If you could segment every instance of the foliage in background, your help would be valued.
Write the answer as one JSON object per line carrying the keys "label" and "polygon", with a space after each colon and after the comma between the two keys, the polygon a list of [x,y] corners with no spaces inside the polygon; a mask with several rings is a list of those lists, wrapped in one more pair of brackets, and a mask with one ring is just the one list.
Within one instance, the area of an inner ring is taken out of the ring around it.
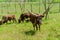
{"label": "foliage in background", "polygon": [[[8,2],[15,1],[13,2],[18,1],[18,2],[21,1],[21,0],[0,0],[0,2]],[[26,0],[26,1],[33,2],[37,2],[38,1],[38,2],[43,0]],[[60,0],[54,0],[54,2],[60,2]],[[22,0],[23,1],[25,0]],[[47,1],[48,1],[49,0],[47,0]]]}

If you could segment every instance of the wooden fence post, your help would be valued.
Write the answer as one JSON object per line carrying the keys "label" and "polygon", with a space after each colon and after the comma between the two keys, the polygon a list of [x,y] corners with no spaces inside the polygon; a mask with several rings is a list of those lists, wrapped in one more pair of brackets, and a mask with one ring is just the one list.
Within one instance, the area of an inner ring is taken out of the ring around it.
{"label": "wooden fence post", "polygon": [[39,14],[40,12],[40,0],[39,1]]}
{"label": "wooden fence post", "polygon": [[[1,5],[2,9],[1,7],[1,12],[3,15],[3,8]],[[2,5],[2,3],[0,4]]]}
{"label": "wooden fence post", "polygon": [[[31,5],[31,12],[32,12],[32,2],[31,2],[30,6]],[[31,0],[32,1],[32,0]]]}

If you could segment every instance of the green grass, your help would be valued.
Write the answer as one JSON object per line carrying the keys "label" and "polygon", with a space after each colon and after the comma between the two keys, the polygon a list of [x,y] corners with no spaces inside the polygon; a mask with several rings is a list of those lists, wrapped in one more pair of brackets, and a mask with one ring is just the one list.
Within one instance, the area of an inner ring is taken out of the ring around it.
{"label": "green grass", "polygon": [[[49,17],[48,20],[45,20],[43,17],[43,23],[42,23],[40,31],[33,31],[33,27],[31,23],[32,22],[26,23],[26,22],[18,24],[18,23],[9,22],[6,24],[0,25],[0,40],[60,40],[60,13],[49,13]],[[15,10],[15,4],[12,4],[8,5],[10,4],[0,3],[0,20],[2,16],[5,15],[12,13],[13,15],[14,13],[17,19],[18,19],[21,13],[20,6],[20,4],[19,6],[17,2],[16,7],[16,13]],[[54,4],[50,10],[52,12],[58,12],[59,10],[59,4],[57,3],[58,4]],[[39,13],[39,4],[38,3],[36,4],[36,3],[31,5],[34,6],[32,8],[34,13],[35,12]],[[44,12],[44,8],[43,4],[40,4],[40,13],[43,13]],[[25,7],[30,10],[31,9],[30,4],[26,3],[25,5],[27,5]],[[24,11],[27,12],[27,10]],[[23,5],[21,6],[23,7]],[[2,11],[3,9],[3,13]],[[24,10],[25,9],[23,9],[23,10]],[[8,13],[8,12],[9,12],[9,13]]]}
{"label": "green grass", "polygon": [[[28,23],[25,22],[20,24],[11,22],[12,23],[8,22],[7,24],[0,25],[0,40],[60,40],[60,17],[59,19],[60,15],[59,13],[55,13],[57,14],[49,14],[49,19],[47,20],[43,19],[43,24],[41,26],[40,31],[33,31],[33,28],[31,23],[30,22]],[[17,16],[16,19],[18,16],[18,14],[15,15]]]}

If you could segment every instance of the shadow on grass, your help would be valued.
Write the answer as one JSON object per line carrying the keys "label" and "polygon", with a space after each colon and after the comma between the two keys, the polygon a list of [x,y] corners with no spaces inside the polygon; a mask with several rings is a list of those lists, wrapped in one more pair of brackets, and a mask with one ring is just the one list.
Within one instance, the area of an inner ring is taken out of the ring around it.
{"label": "shadow on grass", "polygon": [[5,25],[11,24],[13,23],[4,23],[0,25],[7,24]]}
{"label": "shadow on grass", "polygon": [[5,23],[6,25],[10,24],[14,24],[11,22],[9,23]]}
{"label": "shadow on grass", "polygon": [[30,30],[31,31],[26,31],[25,34],[28,35],[35,35],[36,31]]}

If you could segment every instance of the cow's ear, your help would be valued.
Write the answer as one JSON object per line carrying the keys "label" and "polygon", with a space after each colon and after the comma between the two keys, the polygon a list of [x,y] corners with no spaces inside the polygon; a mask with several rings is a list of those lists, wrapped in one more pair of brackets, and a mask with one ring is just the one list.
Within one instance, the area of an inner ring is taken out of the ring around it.
{"label": "cow's ear", "polygon": [[42,14],[40,17],[44,17]]}
{"label": "cow's ear", "polygon": [[42,17],[44,17],[43,15]]}

